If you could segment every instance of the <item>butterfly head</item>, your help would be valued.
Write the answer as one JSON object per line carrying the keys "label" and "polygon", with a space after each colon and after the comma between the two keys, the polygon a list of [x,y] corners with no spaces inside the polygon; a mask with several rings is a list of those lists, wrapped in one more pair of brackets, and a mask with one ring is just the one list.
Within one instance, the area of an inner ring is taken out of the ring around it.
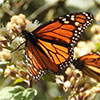
{"label": "butterfly head", "polygon": [[26,39],[29,37],[30,32],[26,31],[27,30],[22,30],[22,33]]}
{"label": "butterfly head", "polygon": [[22,34],[24,35],[25,39],[30,41],[32,44],[36,44],[37,40],[37,39],[32,32],[29,32],[25,30],[22,30]]}

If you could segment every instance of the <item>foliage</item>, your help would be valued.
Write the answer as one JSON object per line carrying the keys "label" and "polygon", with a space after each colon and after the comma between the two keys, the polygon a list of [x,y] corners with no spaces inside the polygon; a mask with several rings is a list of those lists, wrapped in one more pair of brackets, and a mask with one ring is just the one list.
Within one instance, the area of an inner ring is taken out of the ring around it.
{"label": "foliage", "polygon": [[0,92],[0,100],[33,100],[33,98],[37,95],[37,91],[35,89],[31,88],[29,88],[25,89],[24,87],[20,86],[11,86],[3,88]]}

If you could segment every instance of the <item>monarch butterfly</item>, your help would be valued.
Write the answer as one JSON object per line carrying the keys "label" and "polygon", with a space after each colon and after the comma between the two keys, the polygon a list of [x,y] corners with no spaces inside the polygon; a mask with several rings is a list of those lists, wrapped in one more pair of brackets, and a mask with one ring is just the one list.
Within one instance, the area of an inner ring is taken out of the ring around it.
{"label": "monarch butterfly", "polygon": [[29,32],[25,30],[22,31],[22,33],[24,36],[26,40],[25,44],[26,48],[26,59],[28,64],[27,67],[30,74],[33,78],[33,79],[38,80],[46,73],[50,71],[54,72],[54,73],[58,74],[70,64],[73,60],[73,48],[76,44],[78,40],[80,35],[87,27],[87,26],[91,25],[91,23],[93,19],[93,15],[89,13],[85,12],[80,12],[82,13],[76,13],[68,14],[64,16],[58,18],[43,25],[39,27],[35,30],[33,32]]}
{"label": "monarch butterfly", "polygon": [[100,82],[100,52],[94,52],[96,53],[87,54],[77,59],[73,60],[73,64],[75,67],[76,68],[83,71],[83,73],[84,73],[89,76],[94,78],[98,81]]}

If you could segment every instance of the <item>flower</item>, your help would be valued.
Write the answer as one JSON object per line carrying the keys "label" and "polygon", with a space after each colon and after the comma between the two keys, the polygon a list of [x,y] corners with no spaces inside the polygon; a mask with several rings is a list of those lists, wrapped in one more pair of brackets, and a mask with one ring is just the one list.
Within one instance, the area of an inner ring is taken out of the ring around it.
{"label": "flower", "polygon": [[10,33],[13,34],[17,34],[21,33],[22,30],[25,29],[26,24],[31,23],[25,16],[26,15],[20,14],[19,15],[15,15],[11,17],[10,22],[8,22],[6,28],[7,26],[7,31],[8,29]]}

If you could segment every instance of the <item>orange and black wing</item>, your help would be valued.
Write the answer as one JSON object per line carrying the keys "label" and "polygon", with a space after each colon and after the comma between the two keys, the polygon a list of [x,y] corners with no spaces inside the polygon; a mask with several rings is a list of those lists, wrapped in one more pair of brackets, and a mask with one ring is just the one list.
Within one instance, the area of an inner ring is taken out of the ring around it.
{"label": "orange and black wing", "polygon": [[80,13],[76,13],[68,14],[64,16],[58,18],[53,21],[49,22],[50,23],[45,24],[42,26],[38,28],[34,31],[33,30],[33,34],[37,37],[38,37],[38,39],[49,42],[55,44],[61,45],[67,47],[74,47],[76,44],[79,38],[81,33],[90,25],[91,25],[92,20],[93,22],[93,18],[92,14],[84,12]]}
{"label": "orange and black wing", "polygon": [[[92,14],[84,12],[80,13],[76,13],[68,14],[64,16],[58,18],[42,26],[41,26],[31,33],[28,34],[32,35],[33,33],[33,38],[32,36],[28,38],[27,39],[26,47],[27,51],[26,53],[29,59],[31,59],[28,61],[32,64],[31,67],[28,67],[29,73],[30,71],[31,76],[35,76],[35,77],[39,76],[41,77],[40,73],[39,75],[39,72],[43,72],[47,70],[49,70],[54,72],[57,74],[63,69],[69,65],[73,60],[73,49],[77,42],[81,33],[86,29],[86,27],[90,25],[93,19],[93,18]],[[36,39],[35,43],[33,43],[32,39]],[[28,45],[30,44],[31,46]]]}
{"label": "orange and black wing", "polygon": [[30,74],[33,78],[34,79],[39,80],[48,70],[49,72],[49,68],[50,69],[56,72],[58,71],[58,66],[54,63],[49,60],[47,56],[46,56],[36,47],[28,40],[26,46],[27,47],[26,50],[27,56],[28,66],[28,70]]}
{"label": "orange and black wing", "polygon": [[[49,44],[51,43],[45,44],[46,43],[42,44],[41,44],[40,48],[37,44],[37,46],[35,46],[28,40],[26,44],[26,54],[28,63],[28,67],[27,67],[30,74],[33,78],[33,79],[38,80],[46,73],[50,71],[54,72],[54,73],[58,74],[60,73],[62,69],[66,68],[68,65],[69,61],[68,61],[63,64],[61,61],[63,61],[63,62],[67,60],[70,60],[70,58],[68,54],[68,49],[64,47],[62,47],[58,45],[54,44],[54,45]],[[45,50],[47,50],[46,52],[48,52],[48,54],[46,54],[45,55]],[[61,63],[62,63],[62,65],[58,64]],[[50,58],[51,56],[51,60]],[[48,48],[45,48],[46,47]]]}
{"label": "orange and black wing", "polygon": [[100,82],[100,52],[96,52],[94,53],[88,54],[81,57],[73,61],[73,66],[74,64],[75,68],[82,70],[85,74],[96,79],[96,80]]}
{"label": "orange and black wing", "polygon": [[92,14],[84,12],[81,13],[76,13],[68,14],[64,16],[58,18],[53,21],[50,22],[45,25],[42,26],[38,28],[34,31],[33,30],[33,34],[38,38],[38,44],[43,50],[50,60],[56,64],[60,64],[64,63],[68,58],[70,63],[70,59],[72,59],[73,53],[73,48],[76,44],[79,38],[81,33],[86,29],[86,27],[90,25],[93,19],[93,18]]}

